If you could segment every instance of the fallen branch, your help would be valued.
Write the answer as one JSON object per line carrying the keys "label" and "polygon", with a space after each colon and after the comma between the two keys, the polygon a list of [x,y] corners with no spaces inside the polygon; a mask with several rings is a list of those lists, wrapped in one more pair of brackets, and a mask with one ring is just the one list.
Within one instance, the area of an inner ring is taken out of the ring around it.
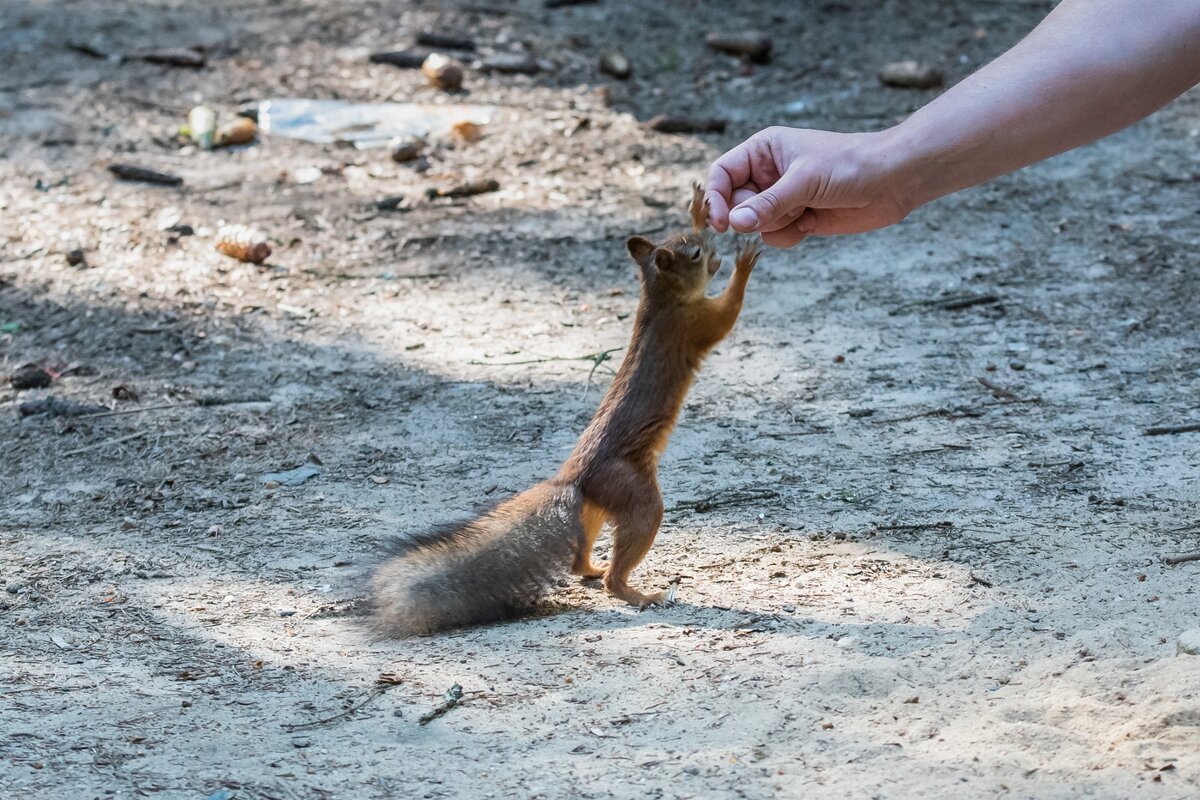
{"label": "fallen branch", "polygon": [[[588,361],[594,364],[592,372],[610,358],[611,354],[624,348],[613,348],[604,351],[572,357],[549,357],[527,360],[504,362],[468,361],[470,365],[493,366],[509,366],[526,365],[562,361]],[[588,375],[590,382],[591,374]]]}
{"label": "fallen branch", "polygon": [[62,453],[63,457],[71,456],[80,454],[101,448],[106,446],[120,444],[137,439],[155,432],[151,430],[143,430],[128,435],[106,440],[87,446]]}
{"label": "fallen branch", "polygon": [[271,403],[270,396],[254,395],[234,396],[208,395],[196,398],[195,401],[196,405],[203,407],[214,407],[230,405],[239,405],[253,403]]}
{"label": "fallen branch", "polygon": [[390,689],[400,684],[400,680],[388,672],[380,675],[376,686],[363,700],[339,713],[331,716],[306,723],[292,724],[282,724],[283,729],[289,733],[311,729],[349,718]]}
{"label": "fallen branch", "polygon": [[1200,432],[1200,423],[1189,423],[1185,424],[1172,426],[1157,426],[1148,428],[1144,430],[1143,435],[1150,436],[1165,435],[1195,432]]}
{"label": "fallen branch", "polygon": [[590,390],[593,377],[596,371],[605,361],[610,360],[610,354],[622,348],[615,348],[606,351],[602,351],[596,354],[594,359],[592,359],[593,365],[588,375],[583,394],[584,400]]}
{"label": "fallen branch", "polygon": [[463,692],[461,685],[455,683],[444,693],[442,702],[428,713],[422,715],[418,720],[418,723],[423,726],[436,719],[442,716],[458,704],[462,700]]}
{"label": "fallen branch", "polygon": [[703,513],[717,508],[742,505],[762,500],[773,499],[779,497],[779,493],[773,490],[765,489],[750,489],[724,493],[715,493],[705,498],[692,501],[684,501],[667,510],[669,513],[685,510],[690,510],[697,513]]}
{"label": "fallen branch", "polygon": [[937,522],[887,525],[875,525],[876,531],[916,531],[934,529],[948,529],[953,527],[952,521],[939,521]]}
{"label": "fallen branch", "polygon": [[1196,561],[1200,561],[1200,551],[1164,557],[1164,562],[1169,565],[1174,565],[1187,562]]}
{"label": "fallen branch", "polygon": [[47,397],[41,399],[23,402],[18,406],[18,411],[21,416],[32,416],[44,414],[51,416],[90,417],[101,416],[109,410],[104,406],[78,403],[74,401],[52,397]]}
{"label": "fallen branch", "polygon": [[176,407],[182,404],[177,403],[169,403],[129,409],[113,410],[83,415],[83,419],[93,419],[105,417],[122,416],[136,414],[149,411],[166,409]]}
{"label": "fallen branch", "polygon": [[829,433],[833,428],[816,428],[811,430],[799,431],[761,432],[757,435],[770,438],[776,438],[799,437]]}
{"label": "fallen branch", "polygon": [[108,167],[110,172],[122,180],[148,183],[169,186],[179,186],[183,184],[183,179],[175,175],[154,170],[133,164],[115,163]]}
{"label": "fallen branch", "polygon": [[1001,399],[1015,400],[1019,399],[1017,395],[1007,388],[986,378],[981,377],[976,380],[986,388],[990,390],[994,397]]}
{"label": "fallen branch", "polygon": [[982,416],[985,411],[991,408],[1013,405],[1036,403],[1041,401],[1040,397],[998,401],[994,403],[987,403],[980,406],[959,406],[952,409],[943,407],[900,417],[877,420],[873,420],[873,424],[885,424],[906,421],[931,416],[939,416],[951,419],[962,419]]}
{"label": "fallen branch", "polygon": [[1000,297],[993,294],[960,293],[943,297],[914,301],[902,305],[888,312],[890,316],[895,316],[916,308],[935,308],[943,310],[960,310],[979,305],[987,305],[999,303]]}

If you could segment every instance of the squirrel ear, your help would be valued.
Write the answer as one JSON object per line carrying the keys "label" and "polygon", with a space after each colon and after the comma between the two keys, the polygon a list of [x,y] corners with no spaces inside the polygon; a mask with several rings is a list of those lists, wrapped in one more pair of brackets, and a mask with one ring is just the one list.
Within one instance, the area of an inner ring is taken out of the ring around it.
{"label": "squirrel ear", "polygon": [[655,254],[655,263],[660,271],[664,271],[670,269],[673,264],[672,254],[665,249],[658,249]]}
{"label": "squirrel ear", "polygon": [[650,254],[655,250],[655,245],[649,240],[641,236],[632,236],[627,241],[627,247],[634,261],[641,265],[646,265]]}

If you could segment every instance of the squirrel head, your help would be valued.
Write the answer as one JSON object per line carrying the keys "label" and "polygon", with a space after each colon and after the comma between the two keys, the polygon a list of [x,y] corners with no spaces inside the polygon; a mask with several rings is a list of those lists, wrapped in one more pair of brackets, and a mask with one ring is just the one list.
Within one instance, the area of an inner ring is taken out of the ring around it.
{"label": "squirrel head", "polygon": [[693,187],[693,194],[689,209],[694,231],[690,233],[675,235],[657,244],[641,236],[634,236],[627,240],[628,251],[639,266],[645,290],[685,299],[703,295],[709,282],[719,269],[721,263],[713,242],[713,232],[707,225],[709,206],[703,195],[703,187],[697,182]]}
{"label": "squirrel head", "polygon": [[641,236],[633,236],[626,243],[631,255],[640,268],[643,284],[646,290],[684,298],[703,295],[709,282],[719,269],[721,261],[712,242],[711,231],[673,236],[657,244]]}

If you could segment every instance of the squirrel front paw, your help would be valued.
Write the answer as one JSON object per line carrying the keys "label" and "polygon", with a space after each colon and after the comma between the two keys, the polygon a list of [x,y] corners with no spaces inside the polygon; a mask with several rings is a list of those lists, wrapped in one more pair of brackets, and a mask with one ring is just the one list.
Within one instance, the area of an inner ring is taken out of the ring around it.
{"label": "squirrel front paw", "polygon": [[735,269],[739,272],[744,272],[748,274],[753,270],[762,251],[762,243],[758,236],[739,238],[735,259]]}

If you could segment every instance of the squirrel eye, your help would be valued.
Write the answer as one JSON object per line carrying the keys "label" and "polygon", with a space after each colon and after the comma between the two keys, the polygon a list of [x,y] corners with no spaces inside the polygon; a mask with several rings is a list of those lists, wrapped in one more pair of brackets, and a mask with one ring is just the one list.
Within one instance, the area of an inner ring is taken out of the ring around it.
{"label": "squirrel eye", "polygon": [[692,251],[690,256],[692,261],[698,261],[701,256],[701,252],[702,252],[700,247],[695,247]]}

